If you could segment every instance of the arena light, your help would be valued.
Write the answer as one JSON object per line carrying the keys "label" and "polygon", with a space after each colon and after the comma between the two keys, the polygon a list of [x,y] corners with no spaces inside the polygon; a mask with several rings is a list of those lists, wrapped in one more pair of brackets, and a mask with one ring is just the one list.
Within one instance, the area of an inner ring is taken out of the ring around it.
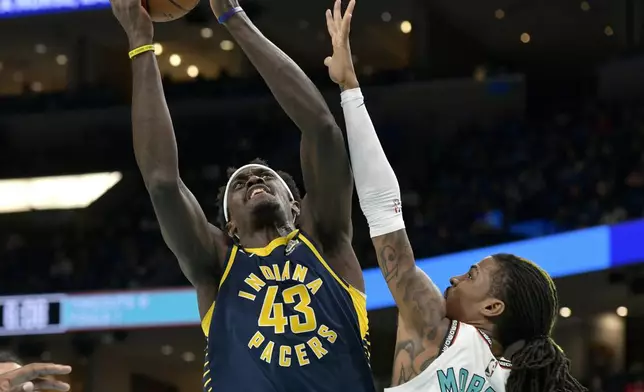
{"label": "arena light", "polygon": [[38,210],[71,209],[85,208],[104,194],[122,179],[122,174],[118,172],[98,173],[75,175],[0,180],[0,213],[11,213]]}
{"label": "arena light", "polygon": [[172,54],[169,58],[169,60],[170,64],[174,67],[178,67],[181,63],[182,61],[181,57],[177,54]]}
{"label": "arena light", "polygon": [[56,56],[56,62],[57,64],[62,66],[67,64],[68,60],[67,56],[63,54],[60,54]]}
{"label": "arena light", "polygon": [[520,37],[521,42],[525,44],[529,43],[531,41],[531,37],[530,34],[526,33],[522,33]]}
{"label": "arena light", "polygon": [[162,45],[163,44],[158,43],[154,43],[154,52],[156,56],[158,56],[162,54],[164,49]]}
{"label": "arena light", "polygon": [[42,92],[43,90],[43,85],[42,83],[38,81],[35,81],[31,83],[30,87],[33,92]]}
{"label": "arena light", "polygon": [[195,355],[191,352],[184,352],[182,355],[182,359],[186,362],[193,362],[195,359]]}
{"label": "arena light", "polygon": [[228,40],[222,40],[220,43],[220,48],[225,51],[232,51],[234,48],[234,44],[232,41]]}
{"label": "arena light", "polygon": [[400,31],[405,34],[409,34],[412,30],[412,26],[411,22],[407,21],[403,21],[400,25]]}
{"label": "arena light", "polygon": [[208,27],[205,27],[201,29],[200,34],[202,38],[207,39],[211,38],[213,35],[213,31],[212,29]]}
{"label": "arena light", "polygon": [[619,306],[616,310],[616,314],[621,317],[627,317],[628,315],[628,308],[624,306]]}
{"label": "arena light", "polygon": [[567,318],[571,316],[572,312],[570,308],[566,307],[562,307],[559,312],[560,316],[564,318]]}
{"label": "arena light", "polygon": [[199,75],[199,71],[198,67],[194,65],[190,65],[187,69],[187,75],[191,78],[195,78]]}

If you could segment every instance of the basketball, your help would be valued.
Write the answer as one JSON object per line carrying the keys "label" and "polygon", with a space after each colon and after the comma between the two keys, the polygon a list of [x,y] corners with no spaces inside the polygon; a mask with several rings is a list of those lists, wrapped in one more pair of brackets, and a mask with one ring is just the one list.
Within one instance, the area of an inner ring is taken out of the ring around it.
{"label": "basketball", "polygon": [[184,16],[198,5],[199,0],[141,0],[141,4],[147,11],[154,22],[166,22],[178,19]]}

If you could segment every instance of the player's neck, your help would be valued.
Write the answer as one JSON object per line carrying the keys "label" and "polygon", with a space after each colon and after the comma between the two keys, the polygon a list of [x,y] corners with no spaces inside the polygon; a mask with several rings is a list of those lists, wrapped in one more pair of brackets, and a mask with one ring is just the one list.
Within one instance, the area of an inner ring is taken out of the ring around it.
{"label": "player's neck", "polygon": [[525,341],[521,340],[511,344],[503,350],[502,355],[507,359],[511,359],[513,355],[517,353],[517,351],[518,351],[525,346]]}
{"label": "player's neck", "polygon": [[266,246],[275,239],[281,237],[285,237],[292,232],[293,228],[286,226],[274,227],[266,227],[244,234],[240,235],[240,244],[245,248],[261,248]]}
{"label": "player's neck", "polygon": [[494,356],[498,358],[504,358],[509,359],[519,350],[523,347],[524,341],[515,342],[507,347],[503,347],[503,345],[499,342],[498,338],[493,331],[494,331],[494,328],[478,328],[481,330],[491,339],[491,350]]}
{"label": "player's neck", "polygon": [[498,358],[505,357],[505,350],[501,344],[499,343],[498,339],[496,339],[493,326],[487,323],[485,323],[478,325],[476,323],[472,323],[475,327],[488,336],[491,342],[491,350],[494,356]]}

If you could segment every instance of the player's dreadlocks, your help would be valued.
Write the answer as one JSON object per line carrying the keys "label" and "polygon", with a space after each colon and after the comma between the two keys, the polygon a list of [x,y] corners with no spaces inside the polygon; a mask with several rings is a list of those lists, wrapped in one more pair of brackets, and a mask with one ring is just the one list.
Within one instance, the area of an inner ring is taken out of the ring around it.
{"label": "player's dreadlocks", "polygon": [[[301,197],[300,192],[292,176],[289,174],[283,171],[276,170],[277,174],[282,178],[290,190],[294,198],[298,203],[301,202]],[[217,220],[219,227],[223,230],[225,230],[226,224],[223,207],[223,202],[226,186],[224,183],[219,189],[217,198],[218,212]],[[269,167],[266,161],[259,158],[257,158],[248,163],[253,164],[260,164]],[[237,168],[231,167],[227,169],[227,180],[235,172]]]}
{"label": "player's dreadlocks", "polygon": [[550,336],[558,309],[558,296],[554,283],[547,273],[535,264],[529,261],[510,254],[497,254],[492,256],[500,266],[494,277],[492,287],[492,295],[505,302],[505,311],[495,319],[496,337],[505,349],[514,342],[524,341],[525,345],[511,357],[512,369],[506,385],[506,392],[574,392],[587,390],[569,373],[569,360]]}

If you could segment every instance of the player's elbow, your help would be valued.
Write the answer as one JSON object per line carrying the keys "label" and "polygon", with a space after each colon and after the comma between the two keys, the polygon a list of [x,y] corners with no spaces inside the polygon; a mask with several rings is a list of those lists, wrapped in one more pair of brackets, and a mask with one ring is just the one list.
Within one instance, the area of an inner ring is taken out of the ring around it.
{"label": "player's elbow", "polygon": [[324,124],[322,130],[325,134],[327,134],[332,138],[340,142],[344,145],[344,138],[341,130],[335,120],[331,115],[327,115],[324,119]]}
{"label": "player's elbow", "polygon": [[143,179],[146,187],[151,194],[172,191],[180,189],[180,178],[174,173],[170,173],[163,171],[155,171],[143,175]]}
{"label": "player's elbow", "polygon": [[322,138],[336,138],[338,137],[343,138],[342,133],[333,116],[327,111],[324,111],[316,117],[315,121],[310,124],[307,128],[315,135]]}

